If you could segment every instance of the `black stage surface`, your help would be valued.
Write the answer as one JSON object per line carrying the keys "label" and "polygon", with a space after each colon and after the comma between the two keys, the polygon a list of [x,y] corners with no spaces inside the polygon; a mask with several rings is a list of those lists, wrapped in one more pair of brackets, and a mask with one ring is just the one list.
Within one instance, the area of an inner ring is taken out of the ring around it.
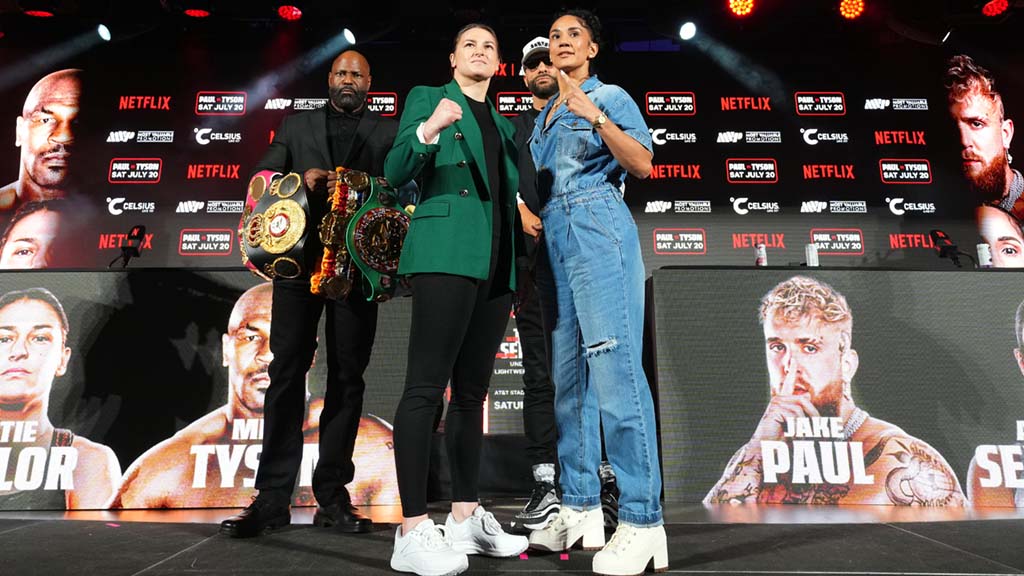
{"label": "black stage surface", "polygon": [[[674,506],[666,509],[671,574],[803,574],[821,576],[832,574],[917,575],[1024,574],[1024,515],[1009,509],[958,512],[882,507],[729,507],[707,510],[699,506]],[[0,573],[6,576],[79,574],[132,575],[347,575],[391,574],[388,563],[398,512],[396,507],[364,508],[379,524],[377,531],[366,535],[343,535],[310,526],[312,509],[295,509],[292,526],[260,538],[240,540],[219,536],[217,523],[229,510],[119,512],[0,512],[0,549],[4,550]],[[471,556],[469,574],[590,573],[591,552],[574,551],[567,555],[530,553],[528,558],[500,560]],[[504,524],[521,505],[519,501],[484,502]],[[445,508],[437,504],[430,509],[434,521],[443,521]]]}

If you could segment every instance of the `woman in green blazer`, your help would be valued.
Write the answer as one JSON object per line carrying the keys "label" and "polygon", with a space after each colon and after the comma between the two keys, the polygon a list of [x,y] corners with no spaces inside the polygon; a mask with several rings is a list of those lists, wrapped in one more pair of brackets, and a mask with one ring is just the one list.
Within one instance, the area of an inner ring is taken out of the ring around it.
{"label": "woman in green blazer", "polygon": [[[395,458],[403,510],[403,523],[396,533],[391,568],[419,574],[456,574],[468,568],[467,553],[515,557],[527,548],[527,538],[505,534],[493,516],[479,505],[477,491],[484,404],[497,350],[509,319],[514,278],[513,222],[518,176],[512,123],[498,114],[487,100],[488,85],[499,64],[498,42],[492,28],[473,23],[458,32],[450,59],[454,80],[441,87],[417,86],[409,92],[394,145],[385,162],[385,176],[396,187],[418,177],[421,182],[421,200],[415,208],[400,260],[399,273],[410,276],[413,302],[406,385],[394,419]],[[452,390],[445,430],[452,485],[452,509],[442,533],[427,516],[426,493],[431,433],[450,377]]]}

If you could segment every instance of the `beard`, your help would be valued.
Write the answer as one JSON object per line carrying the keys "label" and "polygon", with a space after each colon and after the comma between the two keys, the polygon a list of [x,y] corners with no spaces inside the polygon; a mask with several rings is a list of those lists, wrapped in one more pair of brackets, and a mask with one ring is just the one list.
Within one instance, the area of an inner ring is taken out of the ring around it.
{"label": "beard", "polygon": [[[62,144],[57,144],[37,155],[30,171],[30,177],[37,185],[43,188],[58,188],[70,184],[71,180],[71,173],[69,169],[72,159],[72,147]],[[56,165],[52,165],[44,156],[60,152],[66,153],[68,157]]]}
{"label": "beard", "polygon": [[837,380],[830,383],[819,393],[812,393],[811,401],[822,417],[838,417],[840,404],[843,398],[844,382],[841,380]]}
{"label": "beard", "polygon": [[335,88],[333,87],[329,89],[329,97],[332,104],[335,108],[342,111],[351,113],[359,109],[366,102],[366,92],[357,90],[351,93],[343,92],[343,87]]}
{"label": "beard", "polygon": [[540,85],[538,81],[546,76],[543,75],[537,75],[529,84],[529,90],[535,97],[543,99],[549,99],[558,92],[558,84],[551,76],[547,76],[552,81],[545,86]]}
{"label": "beard", "polygon": [[[983,165],[979,173],[973,174],[965,169],[964,174],[968,181],[972,192],[982,201],[995,203],[1000,201],[1006,193],[1006,170],[1008,163],[1005,149],[1001,150],[998,156],[994,157],[987,165]],[[965,155],[965,159],[976,160],[981,160],[978,156],[970,155]]]}

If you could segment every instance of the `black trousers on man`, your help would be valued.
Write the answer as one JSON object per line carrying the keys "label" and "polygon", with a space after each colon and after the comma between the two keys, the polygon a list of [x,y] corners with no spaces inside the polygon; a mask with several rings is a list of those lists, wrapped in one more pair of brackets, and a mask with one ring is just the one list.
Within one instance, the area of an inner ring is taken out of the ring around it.
{"label": "black trousers on man", "polygon": [[361,415],[365,383],[363,373],[369,362],[377,321],[377,304],[369,301],[356,289],[344,300],[331,300],[310,293],[309,279],[274,279],[270,344],[273,359],[269,367],[270,384],[265,397],[263,446],[255,485],[260,494],[290,499],[300,467],[303,451],[303,423],[306,417],[307,376],[317,347],[317,329],[321,315],[326,307],[326,343],[327,379],[324,395],[324,407],[319,420],[319,460],[313,475],[313,491],[319,505],[326,506],[349,497],[345,487],[354,477],[353,452]]}
{"label": "black trousers on man", "polygon": [[520,261],[517,277],[519,292],[519,305],[516,311],[516,322],[522,350],[524,373],[523,377],[524,393],[523,409],[524,431],[527,441],[527,456],[531,465],[547,463],[557,465],[557,430],[554,411],[554,386],[550,376],[549,352],[550,348],[549,334],[545,331],[541,303],[535,281],[537,275],[550,275],[542,237],[538,242],[524,234],[526,253]]}

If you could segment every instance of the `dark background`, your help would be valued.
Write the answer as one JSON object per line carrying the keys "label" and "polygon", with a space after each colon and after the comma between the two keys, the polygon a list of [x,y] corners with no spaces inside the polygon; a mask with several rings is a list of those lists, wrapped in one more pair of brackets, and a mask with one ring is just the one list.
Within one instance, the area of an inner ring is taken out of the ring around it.
{"label": "dark background", "polygon": [[[751,264],[752,249],[734,246],[733,233],[784,233],[785,249],[768,248],[769,264],[801,263],[811,228],[854,228],[863,231],[865,250],[863,256],[822,256],[823,266],[947,267],[928,249],[891,249],[891,234],[926,234],[932,228],[944,228],[971,253],[976,239],[969,209],[973,202],[959,174],[957,141],[945,111],[942,74],[948,56],[966,52],[994,73],[1011,119],[1024,108],[1019,12],[992,19],[980,15],[980,1],[869,1],[864,16],[847,22],[837,14],[838,2],[793,2],[757,0],[753,14],[741,20],[728,14],[724,0],[649,7],[639,3],[583,2],[603,18],[607,33],[596,70],[604,81],[624,86],[643,109],[648,91],[687,91],[696,95],[697,113],[691,117],[644,116],[650,128],[697,134],[696,144],[670,143],[656,147],[655,164],[700,164],[702,180],[629,180],[626,197],[638,222],[648,271],[662,265]],[[78,261],[85,268],[105,267],[118,251],[99,249],[99,234],[122,233],[140,222],[154,235],[152,248],[133,267],[225,267],[239,264],[237,245],[227,256],[187,257],[177,253],[182,228],[235,229],[239,214],[176,214],[179,201],[242,200],[246,176],[265,149],[272,131],[289,110],[265,110],[267,98],[324,98],[327,69],[335,48],[319,63],[309,55],[348,26],[373,65],[373,92],[396,92],[400,110],[408,89],[417,84],[442,84],[450,78],[447,58],[454,32],[466,22],[482,19],[497,28],[508,75],[494,78],[491,93],[524,90],[518,68],[523,43],[546,32],[555,6],[548,3],[446,2],[394,4],[310,2],[300,23],[280,22],[269,1],[213,1],[211,18],[197,21],[180,15],[180,1],[78,1],[51,20],[29,19],[8,0],[0,2],[0,136],[6,126],[13,141],[14,120],[31,85],[46,72],[76,66],[89,72],[79,167],[95,209],[82,236]],[[161,157],[164,163],[160,184],[108,185],[107,169],[113,157]],[[771,157],[779,163],[779,182],[771,185],[729,185],[724,175],[726,157]],[[926,158],[932,162],[932,185],[885,185],[878,177],[879,158]],[[652,239],[656,227],[705,229],[706,255],[656,255]],[[838,117],[800,117],[793,112],[796,91],[843,92],[848,113]],[[247,91],[245,116],[196,116],[193,111],[197,91]],[[802,201],[865,200],[866,215],[800,214]],[[189,163],[233,163],[241,165],[239,180],[186,180]],[[113,130],[175,130],[174,144],[106,143]],[[719,131],[779,130],[782,144],[717,144]],[[802,164],[853,164],[856,180],[803,180]],[[712,214],[645,213],[648,201],[709,200]],[[927,146],[874,145],[874,130],[925,130]],[[117,110],[119,97],[130,95],[172,96],[171,111]],[[866,98],[928,98],[928,111],[863,110]],[[720,97],[772,96],[772,112],[721,111]],[[892,197],[936,204],[936,214],[892,215],[884,199]],[[781,213],[736,215],[729,199],[743,196],[755,202],[778,202]],[[242,134],[242,143],[197,145],[193,130],[203,127]],[[157,203],[154,214],[109,214],[105,198]],[[850,144],[803,144],[800,128],[848,133]],[[689,44],[679,41],[676,30],[685,17],[699,24],[698,38]],[[9,144],[2,181],[16,178],[18,149]],[[100,44],[91,31],[99,21],[110,25],[114,41]],[[952,28],[948,42],[939,41]]]}

